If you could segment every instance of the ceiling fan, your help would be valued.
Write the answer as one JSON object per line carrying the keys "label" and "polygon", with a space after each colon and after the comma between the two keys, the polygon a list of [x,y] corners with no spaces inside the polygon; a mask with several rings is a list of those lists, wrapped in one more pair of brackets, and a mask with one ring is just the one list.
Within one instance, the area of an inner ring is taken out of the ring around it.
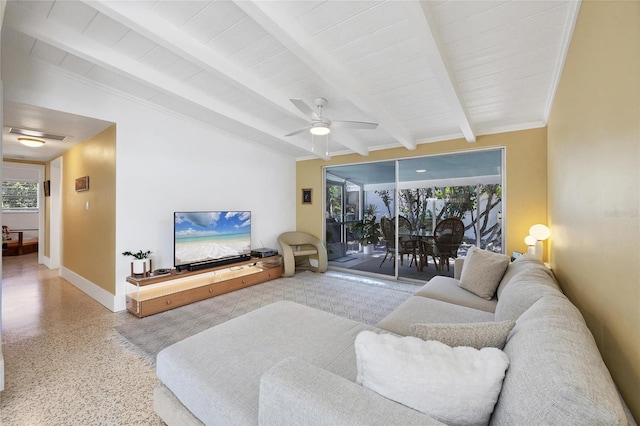
{"label": "ceiling fan", "polygon": [[323,108],[327,105],[328,101],[324,98],[317,98],[313,101],[318,111],[317,113],[303,101],[299,99],[290,99],[291,102],[301,111],[311,119],[311,123],[284,136],[292,136],[308,130],[313,135],[320,136],[329,134],[332,128],[368,129],[377,129],[378,123],[354,121],[347,121],[331,120],[323,116]]}

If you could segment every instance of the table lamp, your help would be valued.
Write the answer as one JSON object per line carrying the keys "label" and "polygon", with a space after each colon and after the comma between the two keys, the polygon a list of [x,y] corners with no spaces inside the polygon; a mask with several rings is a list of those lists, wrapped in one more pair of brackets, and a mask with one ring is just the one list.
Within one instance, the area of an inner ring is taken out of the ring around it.
{"label": "table lamp", "polygon": [[529,230],[529,236],[535,239],[535,248],[534,252],[537,257],[542,260],[543,241],[549,238],[551,233],[549,228],[542,224],[534,224]]}
{"label": "table lamp", "polygon": [[528,246],[527,253],[528,254],[534,255],[535,253],[535,248],[536,242],[535,238],[530,235],[527,235],[524,240],[525,244]]}

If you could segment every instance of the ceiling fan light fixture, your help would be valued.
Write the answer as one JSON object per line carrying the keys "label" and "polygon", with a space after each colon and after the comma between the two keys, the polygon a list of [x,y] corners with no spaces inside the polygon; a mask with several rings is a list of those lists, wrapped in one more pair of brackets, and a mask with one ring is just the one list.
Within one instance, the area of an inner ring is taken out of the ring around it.
{"label": "ceiling fan light fixture", "polygon": [[313,123],[312,127],[309,130],[311,134],[317,136],[321,136],[328,135],[330,132],[330,128],[328,124],[323,122],[319,122],[317,123]]}
{"label": "ceiling fan light fixture", "polygon": [[29,137],[19,137],[18,140],[19,142],[28,147],[32,147],[35,148],[43,146],[45,143],[45,141],[41,139],[37,138]]}

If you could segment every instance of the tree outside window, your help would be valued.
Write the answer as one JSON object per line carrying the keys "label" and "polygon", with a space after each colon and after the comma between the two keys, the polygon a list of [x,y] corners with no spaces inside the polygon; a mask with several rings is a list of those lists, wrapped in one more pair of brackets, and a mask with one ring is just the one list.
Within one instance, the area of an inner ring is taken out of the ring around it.
{"label": "tree outside window", "polygon": [[37,211],[39,207],[38,202],[38,182],[16,181],[3,181],[2,188],[2,207],[4,211]]}

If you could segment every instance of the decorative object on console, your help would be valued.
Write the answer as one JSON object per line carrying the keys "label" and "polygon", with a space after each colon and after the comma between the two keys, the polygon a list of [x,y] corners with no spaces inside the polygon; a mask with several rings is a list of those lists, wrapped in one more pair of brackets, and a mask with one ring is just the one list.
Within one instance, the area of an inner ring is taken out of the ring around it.
{"label": "decorative object on console", "polygon": [[152,270],[152,265],[151,260],[148,256],[153,252],[140,250],[135,253],[128,251],[122,253],[123,256],[130,256],[134,258],[131,263],[131,275],[145,275],[149,274]]}
{"label": "decorative object on console", "polygon": [[262,247],[262,248],[251,249],[251,256],[257,258],[264,258],[269,257],[276,256],[278,253],[277,249],[266,248]]}
{"label": "decorative object on console", "polygon": [[[525,241],[529,247],[528,252],[530,254],[535,254],[538,259],[542,260],[543,256],[543,241],[549,238],[551,233],[549,228],[542,224],[536,224],[531,226],[529,230],[529,236],[525,238]],[[534,251],[531,253],[531,246],[534,246]]]}

